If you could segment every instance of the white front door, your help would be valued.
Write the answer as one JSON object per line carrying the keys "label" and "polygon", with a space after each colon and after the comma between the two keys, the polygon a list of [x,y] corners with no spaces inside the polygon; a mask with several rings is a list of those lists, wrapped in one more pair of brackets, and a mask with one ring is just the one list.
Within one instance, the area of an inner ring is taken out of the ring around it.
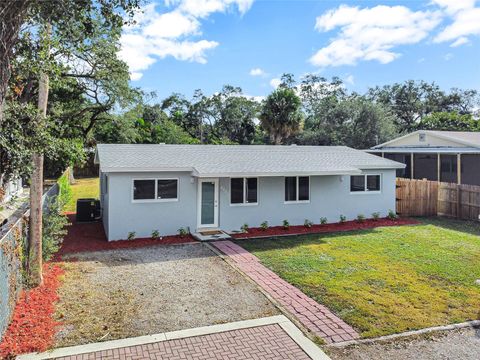
{"label": "white front door", "polygon": [[214,179],[199,179],[198,184],[198,228],[214,227],[218,227],[218,178]]}

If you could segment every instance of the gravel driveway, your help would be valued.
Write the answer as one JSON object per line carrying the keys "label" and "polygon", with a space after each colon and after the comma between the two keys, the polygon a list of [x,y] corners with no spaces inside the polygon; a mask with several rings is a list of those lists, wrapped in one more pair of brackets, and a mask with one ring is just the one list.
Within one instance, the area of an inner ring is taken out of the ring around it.
{"label": "gravel driveway", "polygon": [[454,330],[432,333],[428,335],[417,338],[411,338],[380,343],[356,345],[341,349],[328,348],[328,353],[333,360],[378,360],[382,359],[397,360],[413,359],[418,360],[476,360],[480,359],[480,329],[465,328],[467,329]]}
{"label": "gravel driveway", "polygon": [[65,346],[169,331],[274,315],[280,313],[253,285],[202,244],[162,246],[75,254],[75,261],[65,263],[66,271],[65,279],[60,291],[60,301],[57,305],[57,318],[63,323],[57,335],[56,346]]}

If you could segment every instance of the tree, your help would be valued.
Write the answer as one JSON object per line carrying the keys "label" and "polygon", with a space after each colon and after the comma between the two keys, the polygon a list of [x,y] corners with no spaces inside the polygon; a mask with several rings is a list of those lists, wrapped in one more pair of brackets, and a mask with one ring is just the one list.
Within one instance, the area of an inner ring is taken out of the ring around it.
{"label": "tree", "polygon": [[215,118],[214,127],[214,133],[219,139],[225,139],[231,142],[241,144],[251,144],[255,136],[255,125],[254,120],[257,116],[259,105],[256,101],[249,99],[242,95],[242,88],[225,85],[220,93],[215,94],[211,97],[209,102],[212,116]]}
{"label": "tree", "polygon": [[32,1],[30,0],[17,0],[15,1],[1,1],[0,4],[0,85],[0,126],[3,121],[3,116],[4,104],[7,92],[8,82],[10,78],[11,68],[11,62],[13,55],[13,47],[15,46],[20,29],[25,20],[27,13]]}
{"label": "tree", "polygon": [[428,83],[424,81],[418,81],[410,80],[403,83],[398,83],[381,87],[377,87],[369,89],[369,97],[374,101],[391,107],[397,117],[397,124],[401,132],[409,132],[414,131],[422,118],[434,112],[455,111],[469,112],[473,109],[468,109],[475,100],[477,94],[475,90],[460,91],[454,88],[450,94],[443,91],[434,83]]}
{"label": "tree", "polygon": [[285,139],[299,131],[301,127],[303,118],[301,110],[301,101],[293,89],[285,87],[279,87],[267,97],[262,106],[260,117],[262,127],[269,134],[271,142],[276,145],[283,143]]}
{"label": "tree", "polygon": [[330,81],[323,77],[310,74],[303,79],[300,85],[300,94],[305,114],[305,119],[304,132],[299,136],[298,140],[303,144],[322,145],[333,145],[344,144],[346,135],[344,125],[349,119],[350,115],[347,107],[340,106],[349,97],[341,80],[335,77]]}
{"label": "tree", "polygon": [[480,131],[480,121],[473,118],[472,114],[460,114],[457,112],[436,112],[428,115],[421,120],[416,129],[429,130],[459,131]]}
{"label": "tree", "polygon": [[140,0],[111,0],[107,1],[83,0],[44,1],[22,0],[14,1],[0,1],[0,8],[0,123],[2,122],[4,102],[7,95],[8,82],[10,78],[11,68],[10,64],[14,55],[13,49],[16,44],[18,36],[22,27],[26,22],[39,23],[45,21],[52,24],[63,33],[64,38],[68,38],[72,43],[79,39],[74,38],[80,34],[68,33],[68,27],[72,21],[82,23],[87,31],[84,34],[87,38],[91,11],[98,11],[110,26],[118,28],[122,26],[125,17],[131,18],[140,5]]}
{"label": "tree", "polygon": [[[29,2],[25,4],[25,17],[28,13],[29,24],[35,29],[26,37],[39,44],[39,53],[27,52],[31,56],[26,58],[32,63],[33,75],[30,90],[36,85],[38,90],[35,96],[30,97],[26,103],[37,100],[38,106],[38,114],[33,121],[35,129],[41,132],[46,128],[49,82],[51,76],[56,77],[64,62],[68,62],[68,55],[75,52],[71,49],[77,49],[79,54],[85,52],[84,46],[89,44],[94,26],[92,22],[96,14],[100,15],[99,20],[102,26],[110,30],[122,28],[124,13],[132,15],[133,10],[138,7],[139,0],[115,0],[98,2],[91,0],[65,0],[61,2]],[[42,244],[41,239],[42,229],[41,206],[41,199],[43,191],[43,150],[38,147],[32,151],[32,176],[30,194],[31,216],[30,220],[29,253],[29,268],[32,285],[38,285],[42,282],[41,252]],[[15,40],[8,46],[3,45],[9,52],[0,65],[3,66],[11,60],[12,48],[17,45]],[[5,95],[3,84],[0,84],[0,103],[3,107]],[[1,68],[1,76],[9,75],[10,69]],[[18,30],[23,25],[23,17],[18,23]],[[50,54],[50,47],[56,50]],[[2,30],[1,37],[6,33]],[[28,90],[26,92],[34,93]]]}

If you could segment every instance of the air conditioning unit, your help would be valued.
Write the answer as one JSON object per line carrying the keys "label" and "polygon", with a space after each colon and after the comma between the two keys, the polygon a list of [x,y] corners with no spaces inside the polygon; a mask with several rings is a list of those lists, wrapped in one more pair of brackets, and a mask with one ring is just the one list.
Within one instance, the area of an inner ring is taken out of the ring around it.
{"label": "air conditioning unit", "polygon": [[101,207],[99,199],[89,198],[82,199],[78,199],[76,205],[76,222],[90,222],[97,221],[101,219]]}

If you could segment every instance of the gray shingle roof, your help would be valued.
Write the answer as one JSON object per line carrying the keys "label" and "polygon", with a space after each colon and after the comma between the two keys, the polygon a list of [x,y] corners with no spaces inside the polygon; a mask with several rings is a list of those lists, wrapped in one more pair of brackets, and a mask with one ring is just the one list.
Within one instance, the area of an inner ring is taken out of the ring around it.
{"label": "gray shingle roof", "polygon": [[203,177],[214,176],[254,176],[301,174],[319,175],[326,174],[352,174],[359,173],[361,169],[387,169],[404,168],[402,164],[357,150],[340,146],[279,146],[257,145],[207,145],[121,144],[99,144],[97,147],[96,162],[100,164],[101,171],[108,172],[153,171],[192,171],[194,175]]}

